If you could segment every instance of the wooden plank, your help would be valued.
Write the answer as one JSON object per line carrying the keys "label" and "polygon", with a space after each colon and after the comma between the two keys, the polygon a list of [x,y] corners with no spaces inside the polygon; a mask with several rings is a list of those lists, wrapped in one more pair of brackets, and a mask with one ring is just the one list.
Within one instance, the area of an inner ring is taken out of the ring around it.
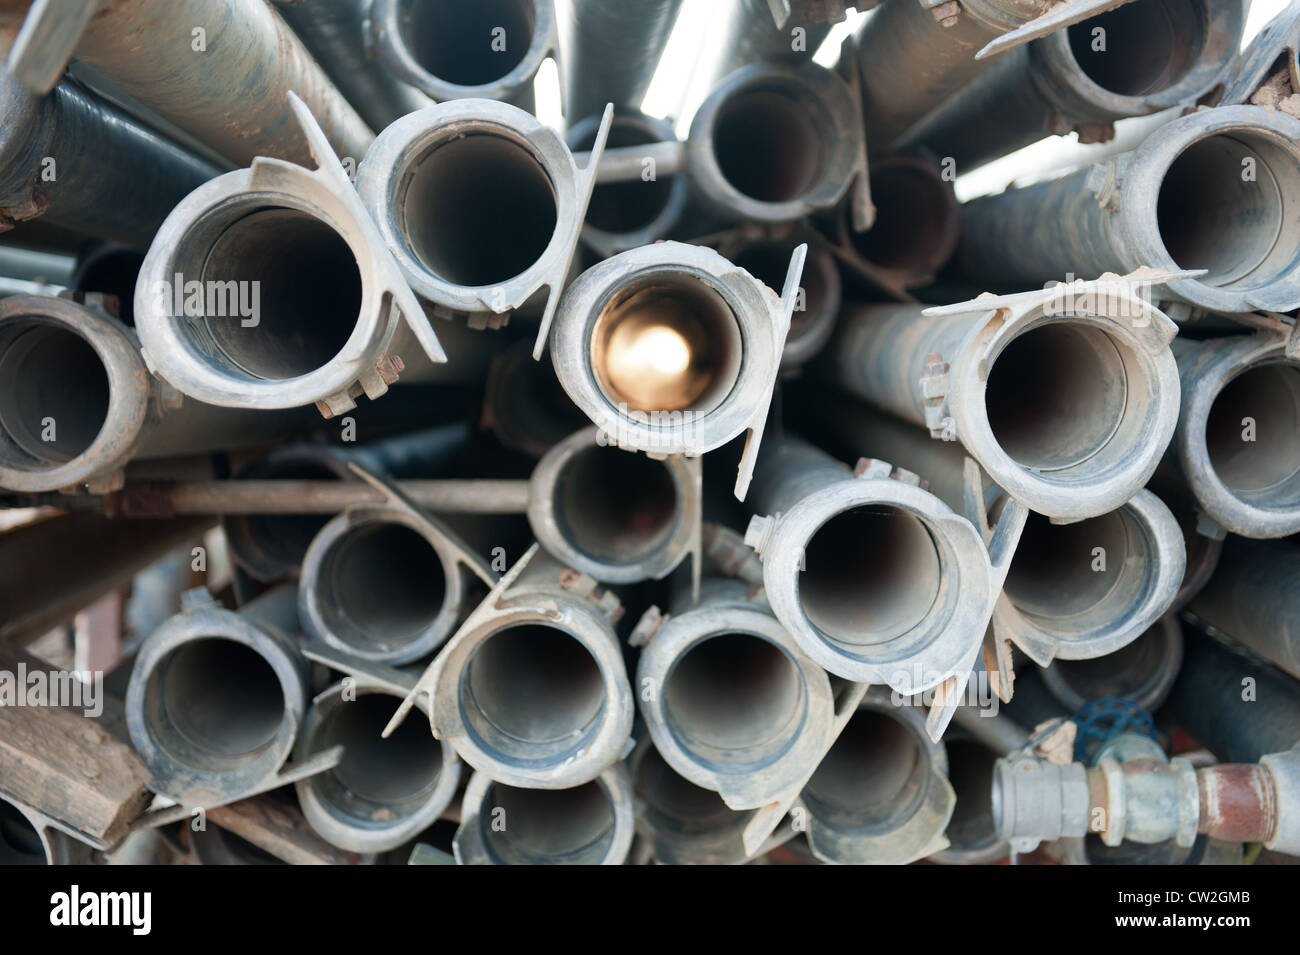
{"label": "wooden plank", "polygon": [[221,826],[287,863],[305,865],[357,865],[360,860],[357,854],[344,851],[326,842],[310,828],[298,807],[281,791],[267,793],[206,811],[207,822]]}

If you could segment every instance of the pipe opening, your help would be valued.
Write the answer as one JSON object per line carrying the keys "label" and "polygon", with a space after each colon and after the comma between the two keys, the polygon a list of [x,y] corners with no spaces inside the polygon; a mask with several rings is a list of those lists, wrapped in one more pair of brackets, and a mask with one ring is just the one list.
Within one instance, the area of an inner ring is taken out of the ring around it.
{"label": "pipe opening", "polygon": [[223,637],[209,636],[181,644],[161,659],[150,675],[145,689],[143,709],[156,744],[177,762],[206,769],[219,770],[236,768],[257,758],[275,740],[283,722],[286,704],[280,681],[270,663],[248,645]]}
{"label": "pipe opening", "polygon": [[795,200],[809,192],[823,175],[828,159],[832,132],[817,105],[781,87],[756,85],[735,92],[719,109],[713,130],[712,145],[719,170],[726,181],[744,195],[759,201],[777,203]]}
{"label": "pipe opening", "polygon": [[870,230],[859,233],[850,227],[847,231],[852,246],[867,262],[891,269],[929,271],[941,267],[952,249],[952,240],[956,227],[956,207],[946,185],[934,172],[913,162],[887,162],[870,168],[870,185],[872,201],[876,209],[876,221]]}
{"label": "pipe opening", "polygon": [[802,677],[793,659],[781,648],[760,637],[745,633],[722,633],[697,642],[675,662],[664,687],[664,716],[669,729],[683,746],[707,762],[748,763],[770,760],[786,750],[802,725],[806,701]]}
{"label": "pipe opening", "polygon": [[110,398],[109,378],[102,359],[88,341],[65,327],[37,319],[8,322],[0,331],[0,439],[0,465],[21,470],[46,469],[62,465],[87,452],[107,420]]}
{"label": "pipe opening", "polygon": [[479,287],[499,284],[525,272],[544,255],[558,224],[558,211],[554,184],[534,153],[523,145],[501,134],[471,131],[435,145],[409,166],[400,203],[401,229],[419,263],[441,280],[461,286]]}
{"label": "pipe opening", "polygon": [[523,624],[498,631],[478,646],[466,665],[460,688],[461,703],[469,728],[482,745],[510,761],[536,763],[556,760],[582,748],[594,733],[604,710],[605,693],[601,671],[588,649],[570,634],[543,624]]}
{"label": "pipe opening", "polygon": [[0,865],[46,865],[47,861],[45,850],[38,831],[22,813],[10,803],[0,800]]}
{"label": "pipe opening", "polygon": [[[345,240],[333,227],[309,214],[292,209],[265,207],[244,214],[226,226],[211,244],[197,269],[177,268],[181,274],[197,272],[202,282],[202,320],[184,317],[175,311],[175,298],[189,304],[191,289],[173,290],[166,306],[176,320],[206,334],[201,350],[229,370],[262,380],[285,380],[305,375],[325,365],[343,349],[357,324],[362,299],[362,279],[355,256]],[[185,303],[186,315],[195,306]]]}
{"label": "pipe opening", "polygon": [[556,477],[552,511],[561,534],[576,551],[597,560],[617,564],[636,563],[656,553],[667,541],[677,525],[681,505],[671,471],[664,462],[615,448],[587,447],[570,457]]}
{"label": "pipe opening", "polygon": [[737,835],[752,815],[752,811],[738,811],[728,808],[718,793],[695,785],[672,769],[654,747],[649,747],[638,763],[634,783],[637,794],[645,801],[648,821],[655,832],[690,834],[725,832],[735,830]]}
{"label": "pipe opening", "polygon": [[887,712],[864,708],[857,711],[820,765],[805,789],[803,797],[813,815],[833,826],[855,830],[888,829],[910,817],[925,795],[931,770],[931,755],[910,727]]}
{"label": "pipe opening", "polygon": [[474,0],[470,2],[449,3],[444,0],[409,0],[400,21],[404,44],[420,66],[436,78],[455,85],[474,86],[489,84],[503,78],[522,62],[532,42],[536,24],[533,0]]}
{"label": "pipe opening", "polygon": [[1055,660],[1052,665],[1059,679],[1085,702],[1106,697],[1132,699],[1149,708],[1146,698],[1162,680],[1169,665],[1170,645],[1162,625],[1156,624],[1126,646],[1100,657],[1081,660]]}
{"label": "pipe opening", "polygon": [[1185,0],[1138,0],[1115,10],[1090,18],[1066,29],[1072,55],[1085,75],[1104,90],[1123,96],[1142,96],[1166,90],[1183,79],[1200,58],[1206,37],[1206,19],[1202,3]]}
{"label": "pipe opening", "polygon": [[1209,273],[1197,280],[1207,285],[1236,290],[1258,288],[1292,273],[1300,263],[1300,230],[1294,226],[1300,204],[1300,165],[1293,142],[1283,147],[1262,135],[1236,131],[1209,136],[1190,145],[1170,164],[1161,182],[1157,206],[1157,221],[1161,242],[1180,269],[1207,269]]}
{"label": "pipe opening", "polygon": [[[615,824],[614,807],[602,784],[595,780],[577,787],[558,790],[522,789],[493,782],[485,797],[479,819],[485,846],[499,864],[525,865],[542,864],[599,864],[613,843]],[[493,826],[493,819],[503,819],[504,826]]]}
{"label": "pipe opening", "polygon": [[363,824],[390,822],[421,809],[435,788],[442,770],[442,748],[422,720],[406,720],[386,739],[380,735],[401,701],[385,693],[362,693],[350,702],[341,702],[330,710],[319,726],[311,748],[313,753],[341,743],[345,750],[342,761],[333,769],[312,779],[310,783],[326,803],[344,815],[351,816]]}
{"label": "pipe opening", "polygon": [[104,293],[116,297],[119,307],[119,317],[124,324],[134,327],[134,295],[139,273],[143,265],[144,257],[141,253],[131,249],[114,247],[95,252],[78,264],[74,280],[77,291]]}
{"label": "pipe opening", "polygon": [[336,538],[322,559],[317,584],[322,612],[330,632],[343,641],[365,651],[379,653],[398,651],[424,634],[442,612],[447,596],[447,582],[440,557],[426,537],[404,524],[379,522],[355,525]]}
{"label": "pipe opening", "polygon": [[[793,311],[787,338],[787,346],[813,331],[829,306],[828,297],[830,293],[823,270],[815,266],[813,259],[821,253],[810,247],[807,262],[801,278],[800,288],[803,293],[802,309],[798,307]],[[763,241],[748,245],[733,259],[734,263],[762,282],[779,295],[783,290],[795,243],[776,241]]]}
{"label": "pipe opening", "polygon": [[1273,506],[1293,507],[1300,503],[1300,366],[1279,361],[1261,364],[1243,371],[1226,384],[1213,401],[1206,423],[1205,444],[1210,463],[1218,477],[1233,494]]}
{"label": "pipe opening", "polygon": [[1128,365],[1132,353],[1100,328],[1075,323],[1053,322],[1034,326],[1013,338],[996,357],[987,379],[985,402],[989,425],[1002,450],[1021,467],[1031,471],[1055,471],[1077,466],[1103,451],[1119,431],[1127,413],[1139,412],[1130,404]]}
{"label": "pipe opening", "polygon": [[883,643],[905,634],[924,620],[938,598],[942,571],[941,557],[937,545],[923,522],[906,511],[888,506],[855,507],[831,517],[813,534],[805,548],[805,568],[799,575],[799,598],[808,620],[833,642],[862,647]]}
{"label": "pipe opening", "polygon": [[[254,548],[267,556],[268,560],[285,569],[295,568],[301,565],[304,556],[313,538],[331,519],[330,515],[265,514],[261,515],[233,516],[227,518],[227,536],[233,550],[237,553]],[[257,476],[263,480],[339,480],[339,473],[325,466],[306,462],[285,462]],[[262,563],[250,555],[247,562],[254,565]]]}
{"label": "pipe opening", "polygon": [[[672,191],[673,177],[665,176],[649,181],[637,180],[599,184],[593,189],[586,216],[586,224],[604,232],[618,234],[635,232],[650,226],[666,210]],[[645,145],[660,142],[660,136],[636,122],[616,115],[607,138],[606,149]],[[574,151],[589,151],[593,146],[597,130],[593,130],[575,142]]]}
{"label": "pipe opening", "polygon": [[1045,516],[1030,511],[1004,585],[1007,596],[1019,611],[1056,630],[1087,630],[1118,623],[1142,595],[1152,556],[1145,536],[1124,507],[1090,519],[1056,526]]}
{"label": "pipe opening", "polygon": [[960,852],[968,852],[987,848],[997,841],[999,837],[994,815],[993,794],[995,768],[998,755],[987,747],[973,740],[957,738],[945,742],[949,770],[948,776],[957,798],[946,832],[953,849]]}
{"label": "pipe opening", "polygon": [[600,310],[591,332],[591,359],[595,380],[608,402],[642,413],[687,412],[704,415],[721,405],[736,384],[745,350],[738,320],[723,296],[701,280],[686,274],[660,273],[627,282]]}

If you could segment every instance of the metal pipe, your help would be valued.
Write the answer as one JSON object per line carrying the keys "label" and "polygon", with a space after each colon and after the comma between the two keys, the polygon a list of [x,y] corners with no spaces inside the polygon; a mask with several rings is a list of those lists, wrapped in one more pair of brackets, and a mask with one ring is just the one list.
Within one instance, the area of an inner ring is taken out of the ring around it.
{"label": "metal pipe", "polygon": [[947,441],[959,440],[998,485],[1031,510],[1062,520],[1078,520],[1106,513],[1128,501],[1150,478],[1171,438],[1178,416],[1177,368],[1169,347],[1177,326],[1137,294],[1140,288],[1133,277],[1070,285],[924,310],[916,306],[867,306],[846,311],[827,354],[826,371],[836,384]]}
{"label": "metal pipe", "polygon": [[924,148],[953,160],[956,169],[963,173],[1046,137],[1077,131],[1081,142],[1107,141],[1114,136],[1114,120],[1192,104],[1226,80],[1237,60],[1246,19],[1246,5],[1238,0],[1139,0],[1075,24],[1000,57],[989,70],[906,131],[893,146],[902,151]]}
{"label": "metal pipe", "polygon": [[[130,736],[152,777],[151,788],[186,806],[203,806],[219,801],[223,803],[268,787],[292,749],[307,706],[307,668],[293,641],[297,630],[296,593],[290,584],[265,592],[235,613],[213,604],[193,606],[167,621],[145,640],[136,657],[126,698],[126,721]],[[238,708],[228,705],[233,698],[240,701]]]}
{"label": "metal pipe", "polygon": [[552,0],[476,0],[472,4],[447,0],[372,0],[369,13],[376,54],[393,75],[439,102],[469,98],[507,101],[531,112],[533,108],[533,82],[541,63],[557,49],[556,16]]}
{"label": "metal pipe", "polygon": [[372,129],[381,130],[399,117],[433,104],[429,97],[392,74],[377,58],[373,45],[373,32],[369,0],[274,0],[274,6],[315,58],[346,100]]}
{"label": "metal pipe", "polygon": [[588,782],[566,789],[524,789],[493,780],[483,772],[473,773],[463,799],[462,821],[452,844],[458,864],[529,865],[624,865],[634,834],[633,791],[627,770],[617,762]]}
{"label": "metal pipe", "polygon": [[1179,612],[1205,585],[1213,574],[1221,555],[1224,540],[1201,533],[1202,521],[1195,499],[1186,485],[1173,470],[1162,465],[1148,486],[1166,505],[1174,516],[1183,535],[1186,557],[1186,570],[1178,592],[1169,610],[1170,614]]}
{"label": "metal pipe", "polygon": [[807,785],[800,800],[807,813],[807,840],[814,855],[823,862],[839,864],[905,864],[930,855],[949,846],[944,833],[954,812],[956,796],[947,778],[947,759],[943,746],[927,737],[923,712],[909,705],[894,705],[888,689],[873,686]]}
{"label": "metal pipe", "polygon": [[[724,33],[718,45],[725,51],[718,75],[724,75],[747,64],[772,62],[794,64],[811,61],[835,24],[845,19],[847,3],[843,0],[797,0],[785,3],[784,16],[776,15],[771,0],[731,0],[723,7]],[[873,6],[875,2],[862,1],[854,4],[860,11]]]}
{"label": "metal pipe", "polygon": [[1143,266],[1165,269],[1205,269],[1199,277],[1179,277],[1164,284],[1158,295],[1215,312],[1290,311],[1300,305],[1300,229],[1295,225],[1300,193],[1300,120],[1279,111],[1255,106],[1231,106],[1199,111],[1162,125],[1134,150],[1059,179],[976,200],[962,207],[962,244],[957,257],[963,271],[978,282],[999,287],[1031,287],[1077,274],[1090,278],[1111,270],[1122,273]]}
{"label": "metal pipe", "polygon": [[460,775],[460,764],[449,744],[434,740],[419,723],[405,724],[386,739],[380,734],[403,695],[398,689],[355,675],[350,681],[337,683],[315,697],[306,713],[295,748],[295,759],[301,761],[335,744],[344,746],[343,758],[334,768],[294,784],[306,822],[324,839],[339,848],[360,853],[384,852],[403,845],[432,825],[454,799]]}
{"label": "metal pipe", "polygon": [[504,446],[536,459],[587,421],[586,417],[571,401],[560,385],[548,353],[535,362],[532,357],[533,342],[521,339],[501,350],[493,360],[488,376],[483,403],[482,421]]}
{"label": "metal pipe", "polygon": [[134,327],[134,291],[144,259],[142,252],[113,242],[99,242],[91,245],[78,256],[74,272],[68,284],[83,297],[94,293],[104,298],[109,298],[116,303],[116,310],[108,309],[127,326]]}
{"label": "metal pipe", "polygon": [[555,557],[567,565],[606,583],[627,583],[665,577],[689,555],[698,552],[702,504],[698,464],[680,457],[655,459],[602,444],[596,428],[584,428],[558,443],[540,459],[530,482],[528,518],[536,539]]}
{"label": "metal pipe", "polygon": [[[664,146],[679,148],[672,125],[665,120],[650,117],[631,107],[619,107],[614,116],[581,233],[583,244],[603,258],[661,240],[675,229],[686,208],[689,188],[687,178],[656,157],[656,151]],[[575,114],[584,117],[567,129],[566,140],[577,160],[589,152],[600,129],[601,114]],[[613,170],[611,160],[627,155],[630,176]],[[614,174],[620,178],[607,182],[601,180]]]}
{"label": "metal pipe", "polygon": [[0,206],[0,232],[19,222],[39,217],[80,234],[119,241],[143,250],[172,207],[192,190],[219,173],[218,169],[159,135],[74,81],[64,80],[43,96],[27,91],[8,73],[0,71]]}
{"label": "metal pipe", "polygon": [[1103,698],[1119,698],[1131,700],[1142,710],[1153,712],[1163,704],[1177,679],[1183,656],[1182,628],[1174,614],[1167,614],[1136,639],[1117,650],[1091,659],[1071,660],[1059,658],[1042,671],[1044,682],[1053,695],[1069,713],[1078,712],[1087,702]]}
{"label": "metal pipe", "polygon": [[[952,865],[982,865],[993,864],[1007,857],[1011,848],[998,831],[992,804],[992,785],[997,759],[1005,753],[989,746],[980,739],[956,731],[945,738],[944,746],[948,764],[947,776],[956,796],[954,809],[945,831],[949,846],[928,858],[934,863]],[[1001,716],[994,716],[981,721],[1006,720]]]}
{"label": "metal pipe", "polygon": [[95,862],[92,848],[53,827],[37,813],[0,798],[0,865],[10,866],[29,865],[86,865]]}
{"label": "metal pipe", "polygon": [[714,578],[705,582],[698,601],[662,620],[640,654],[636,677],[639,707],[656,749],[674,770],[694,784],[718,793],[731,810],[755,809],[798,793],[830,745],[834,703],[826,673],[793,642],[759,596],[751,596],[749,586],[738,580]]}
{"label": "metal pipe", "polygon": [[603,111],[606,103],[613,102],[617,110],[639,108],[666,46],[682,0],[624,0],[620,3],[610,3],[605,0],[569,0],[560,26],[561,85],[566,117],[570,124]]}
{"label": "metal pipe", "polygon": [[10,279],[65,286],[72,284],[76,260],[70,256],[13,246],[0,246],[0,275]]}
{"label": "metal pipe", "polygon": [[1295,599],[1296,588],[1300,585],[1300,549],[1292,541],[1253,541],[1232,537],[1225,542],[1223,560],[1207,585],[1188,605],[1188,611],[1207,627],[1238,642],[1292,676],[1300,680],[1300,618]]}
{"label": "metal pipe", "polygon": [[917,485],[917,479],[878,460],[856,471],[796,438],[768,441],[755,472],[753,519],[745,539],[763,558],[765,592],[773,611],[803,651],[836,676],[857,682],[886,684],[905,696],[919,693],[968,670],[985,636],[996,590],[988,551],[974,525]]}
{"label": "metal pipe", "polygon": [[694,115],[686,145],[687,168],[691,183],[708,213],[728,221],[789,222],[835,206],[848,194],[856,178],[866,174],[860,113],[848,85],[837,74],[810,61],[797,67],[779,64],[754,64],[737,70],[718,83]]}
{"label": "metal pipe", "polygon": [[470,616],[434,660],[388,728],[394,729],[405,717],[416,694],[431,691],[434,702],[430,720],[435,737],[448,740],[468,765],[506,785],[542,789],[567,789],[593,780],[620,758],[630,735],[634,706],[621,647],[612,625],[622,607],[612,594],[595,590],[595,581],[563,566],[533,546]]}
{"label": "metal pipe", "polygon": [[1181,382],[1181,409],[1168,460],[1179,472],[1197,501],[1199,531],[1218,538],[1225,531],[1256,538],[1282,537],[1300,531],[1300,361],[1288,354],[1285,328],[1198,342],[1178,341],[1175,350]]}

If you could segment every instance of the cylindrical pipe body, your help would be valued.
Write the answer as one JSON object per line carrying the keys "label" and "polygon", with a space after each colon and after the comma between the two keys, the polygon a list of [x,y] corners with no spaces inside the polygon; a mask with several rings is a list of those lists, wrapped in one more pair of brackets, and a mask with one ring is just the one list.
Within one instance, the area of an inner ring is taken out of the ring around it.
{"label": "cylindrical pipe body", "polygon": [[623,0],[614,4],[603,0],[570,0],[560,36],[562,73],[561,80],[565,114],[571,127],[577,121],[601,112],[610,101],[618,109],[639,107],[662,55],[677,16],[682,0]]}
{"label": "cylindrical pipe body", "polygon": [[[948,765],[947,775],[956,797],[954,809],[945,831],[949,846],[930,857],[930,861],[941,864],[956,865],[993,864],[1008,856],[1009,846],[999,833],[992,806],[992,783],[997,760],[1003,753],[960,729],[945,736],[944,747]],[[1007,718],[1006,716],[975,716],[979,722],[989,723]]]}
{"label": "cylindrical pipe body", "polygon": [[484,394],[482,421],[505,446],[534,458],[540,458],[553,446],[582,426],[587,419],[567,396],[557,379],[549,352],[534,362],[532,356],[533,342],[521,339],[502,349],[492,361]]}
{"label": "cylindrical pipe body", "polygon": [[1092,659],[1070,660],[1059,658],[1043,671],[1044,683],[1068,712],[1077,712],[1089,701],[1104,698],[1129,699],[1146,712],[1153,712],[1162,705],[1177,678],[1183,657],[1182,629],[1175,615],[1167,614],[1135,640],[1115,651]]}
{"label": "cylindrical pipe body", "polygon": [[[843,19],[843,3],[834,1],[814,4],[799,2],[789,4],[790,13],[783,26],[778,27],[773,16],[773,6],[766,0],[727,0],[725,12],[725,32],[719,44],[725,52],[720,71],[720,76],[750,63],[769,62],[783,62],[793,64],[811,60],[829,34],[834,23]],[[840,7],[834,11],[828,7]]]}
{"label": "cylindrical pipe body", "polygon": [[10,866],[33,865],[87,865],[93,863],[92,848],[25,811],[19,806],[0,797],[0,865]]}

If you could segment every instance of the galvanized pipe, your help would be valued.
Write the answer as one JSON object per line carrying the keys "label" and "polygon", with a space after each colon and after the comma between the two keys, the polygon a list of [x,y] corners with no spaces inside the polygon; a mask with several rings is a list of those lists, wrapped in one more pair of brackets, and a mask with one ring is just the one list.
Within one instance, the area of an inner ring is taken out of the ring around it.
{"label": "galvanized pipe", "polygon": [[1105,698],[1119,698],[1131,700],[1147,713],[1156,711],[1168,696],[1179,673],[1183,656],[1182,629],[1175,614],[1167,614],[1137,638],[1119,649],[1091,659],[1069,660],[1060,657],[1042,671],[1044,682],[1053,695],[1069,713],[1077,712],[1089,701]]}
{"label": "galvanized pipe", "polygon": [[640,654],[636,677],[639,707],[656,749],[676,772],[696,785],[719,793],[724,803],[733,810],[755,809],[796,793],[816,767],[830,743],[834,704],[827,674],[793,642],[760,597],[750,597],[748,585],[738,580],[713,578],[704,582],[699,600],[668,616],[657,628]]}
{"label": "galvanized pipe", "polygon": [[372,129],[381,130],[399,117],[433,104],[428,96],[393,75],[377,58],[374,51],[370,0],[274,0],[275,9],[289,24],[348,102]]}
{"label": "galvanized pipe", "polygon": [[338,682],[314,697],[305,715],[295,748],[295,759],[301,761],[335,744],[344,746],[343,758],[334,768],[295,783],[298,800],[308,824],[325,840],[343,849],[361,853],[383,852],[402,846],[432,825],[454,799],[460,775],[460,764],[449,744],[434,740],[420,723],[403,724],[392,736],[381,738],[382,730],[403,696],[392,687],[355,676],[349,683]]}
{"label": "galvanized pipe", "polygon": [[0,798],[0,865],[10,866],[33,865],[86,865],[94,862],[91,847],[58,830],[32,811]]}
{"label": "galvanized pipe", "polygon": [[666,46],[682,0],[623,0],[617,4],[603,0],[568,0],[560,18],[561,86],[565,115],[571,127],[578,121],[603,111],[607,103],[612,102],[618,110],[639,108]]}
{"label": "galvanized pipe", "polygon": [[[290,584],[266,592],[234,613],[214,604],[192,607],[167,621],[145,640],[136,657],[126,698],[126,720],[131,739],[152,777],[151,788],[186,806],[202,806],[259,791],[273,780],[293,746],[307,706],[307,668],[294,642],[297,630],[296,593]],[[237,708],[229,706],[231,699],[241,700]]]}
{"label": "galvanized pipe", "polygon": [[[772,62],[794,64],[811,61],[835,24],[845,18],[845,0],[796,0],[788,4],[789,14],[782,23],[774,16],[772,3],[767,0],[728,0],[723,6],[724,32],[718,44],[725,52],[720,71],[723,75],[748,64]],[[873,6],[872,1],[855,4],[860,10]]]}
{"label": "galvanized pipe", "polygon": [[0,246],[0,275],[8,279],[65,286],[72,284],[76,260],[66,255],[12,246]]}
{"label": "galvanized pipe", "polygon": [[1134,150],[1065,177],[969,202],[963,208],[959,265],[972,280],[998,288],[1031,287],[1077,275],[1090,279],[1108,271],[1123,273],[1142,266],[1164,269],[1206,269],[1205,275],[1169,280],[1158,293],[1210,311],[1231,313],[1262,309],[1285,313],[1300,305],[1300,230],[1295,223],[1300,201],[1300,120],[1276,110],[1255,106],[1229,106],[1195,112],[1161,126]]}
{"label": "galvanized pipe", "polygon": [[807,840],[814,855],[823,862],[839,864],[906,864],[948,847],[946,832],[957,798],[947,778],[947,759],[943,746],[927,737],[923,712],[913,706],[893,704],[888,689],[873,686],[803,791],[801,802],[807,813]]}
{"label": "galvanized pipe", "polygon": [[1175,348],[1181,382],[1182,399],[1178,425],[1169,452],[1169,461],[1179,472],[1196,499],[1199,530],[1217,538],[1225,531],[1256,538],[1282,537],[1300,531],[1300,362],[1288,355],[1284,328],[1280,334],[1265,331],[1198,342],[1178,341]]}
{"label": "galvanized pipe", "polygon": [[[954,732],[944,739],[944,747],[948,765],[947,775],[956,797],[954,809],[945,831],[949,846],[929,857],[929,861],[950,865],[991,865],[1007,857],[1010,847],[998,831],[992,804],[992,783],[997,759],[1005,754],[962,732]],[[1004,716],[991,716],[982,721],[1005,720]]]}
{"label": "galvanized pipe", "polygon": [[1294,596],[1300,584],[1300,548],[1291,541],[1254,541],[1233,537],[1225,542],[1223,559],[1207,585],[1188,605],[1188,611],[1207,627],[1240,643],[1287,673],[1300,680],[1300,609]]}
{"label": "galvanized pipe", "polygon": [[28,92],[7,72],[0,73],[0,232],[19,222],[39,217],[82,235],[116,240],[140,249],[146,248],[171,208],[192,190],[218,174],[218,169],[164,138],[72,80],[64,80],[43,96]]}
{"label": "galvanized pipe", "polygon": [[485,772],[474,772],[464,795],[461,824],[456,833],[453,845],[457,864],[528,865],[623,865],[635,834],[632,787],[628,772],[622,764],[613,764],[592,780],[565,790],[520,788],[491,779]]}
{"label": "galvanized pipe", "polygon": [[1168,346],[1177,329],[1173,322],[1135,294],[1134,286],[1122,279],[1109,283],[1080,284],[926,310],[913,306],[865,306],[846,311],[827,353],[826,371],[836,384],[947,441],[958,439],[997,484],[1030,509],[1056,519],[1077,520],[1106,513],[1128,501],[1153,473],[1178,421],[1177,367]]}
{"label": "galvanized pipe", "polygon": [[695,463],[680,457],[657,459],[605,445],[596,429],[589,426],[569,436],[547,452],[537,464],[530,482],[528,517],[534,536],[556,559],[605,583],[625,583],[664,578],[698,547],[702,506],[699,470]]}
{"label": "galvanized pipe", "polygon": [[22,491],[49,491],[87,487],[97,493],[121,487],[124,467],[131,459],[170,456],[277,440],[301,425],[301,415],[281,414],[256,416],[183,398],[147,373],[132,331],[100,311],[61,298],[13,297],[0,301],[0,487]]}
{"label": "galvanized pipe", "polygon": [[536,459],[587,421],[586,417],[571,401],[560,385],[548,353],[535,362],[532,357],[533,342],[521,339],[501,350],[492,361],[483,402],[482,422],[504,446]]}
{"label": "galvanized pipe", "polygon": [[1136,0],[1107,13],[1083,21],[1005,54],[985,73],[906,131],[894,145],[899,150],[929,149],[935,155],[951,158],[961,174],[1050,135],[1077,131],[1081,142],[1105,141],[1114,136],[1114,120],[1192,104],[1225,80],[1237,61],[1248,5],[1237,0]]}
{"label": "galvanized pipe", "polygon": [[533,82],[541,63],[557,49],[557,27],[553,0],[476,0],[469,4],[452,0],[372,0],[369,14],[376,54],[394,76],[440,102],[469,98],[502,100],[532,112],[534,105]]}
{"label": "galvanized pipe", "polygon": [[[140,270],[143,265],[144,257],[141,251],[113,242],[99,242],[91,245],[78,256],[74,272],[68,285],[84,297],[94,293],[105,299],[110,311],[127,326],[134,327],[134,292]],[[114,312],[111,302],[117,303]]]}

